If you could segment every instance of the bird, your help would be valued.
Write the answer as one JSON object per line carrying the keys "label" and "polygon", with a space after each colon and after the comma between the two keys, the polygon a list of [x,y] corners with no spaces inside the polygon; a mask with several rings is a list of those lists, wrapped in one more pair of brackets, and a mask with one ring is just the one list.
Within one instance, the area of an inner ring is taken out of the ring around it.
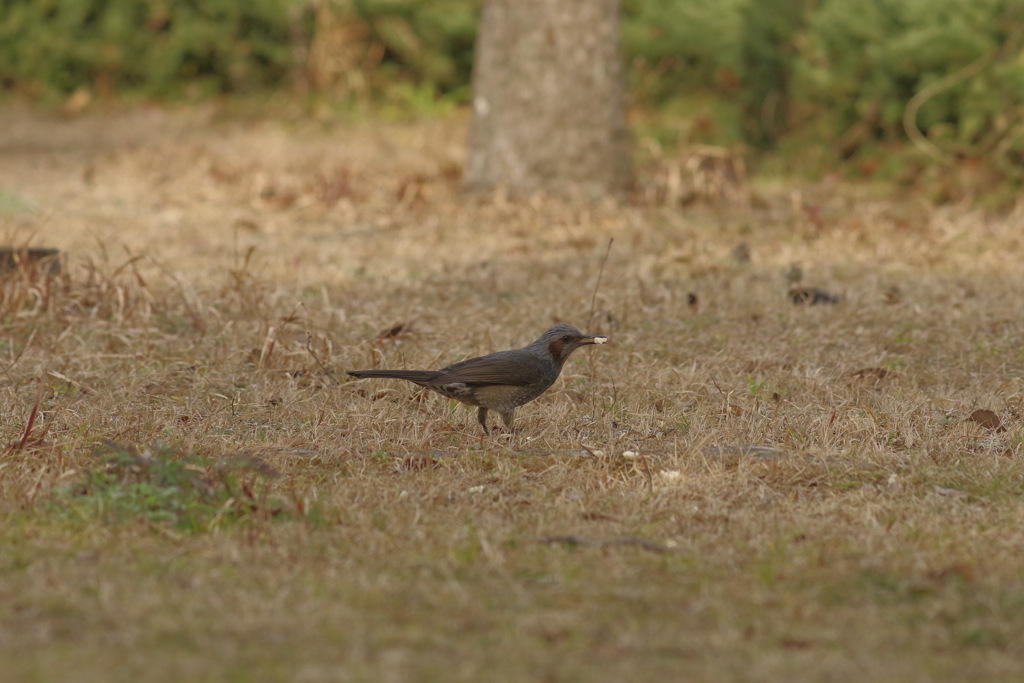
{"label": "bird", "polygon": [[477,420],[488,435],[487,418],[490,410],[497,411],[508,429],[512,431],[515,409],[535,399],[545,392],[559,377],[563,364],[576,349],[586,345],[605,344],[608,340],[607,336],[586,334],[573,325],[559,324],[549,329],[536,340],[523,348],[498,352],[480,357],[467,359],[438,370],[353,370],[346,373],[354,378],[394,378],[406,380],[478,409]]}

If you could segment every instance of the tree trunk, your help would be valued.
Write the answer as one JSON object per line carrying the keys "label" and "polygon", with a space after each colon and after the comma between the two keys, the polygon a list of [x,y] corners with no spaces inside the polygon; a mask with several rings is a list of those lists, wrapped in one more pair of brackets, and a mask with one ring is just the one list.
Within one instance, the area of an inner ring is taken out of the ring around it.
{"label": "tree trunk", "polygon": [[476,47],[473,80],[473,121],[464,183],[468,190],[484,190],[503,187],[515,192],[547,191],[559,194],[598,196],[627,189],[632,176],[619,39],[619,0],[485,0]]}

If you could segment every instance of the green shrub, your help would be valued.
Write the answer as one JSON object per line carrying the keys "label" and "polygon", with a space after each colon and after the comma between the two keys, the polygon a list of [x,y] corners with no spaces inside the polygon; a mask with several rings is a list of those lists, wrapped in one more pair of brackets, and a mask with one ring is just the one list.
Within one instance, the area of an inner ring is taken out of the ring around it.
{"label": "green shrub", "polygon": [[231,0],[179,0],[163,2],[141,2],[137,0],[8,0],[0,17],[0,83],[36,95],[70,92],[84,85],[102,91],[136,91],[151,95],[176,95],[185,92],[243,92],[281,83],[291,67],[287,0],[252,0],[242,3]]}
{"label": "green shrub", "polygon": [[740,15],[741,23],[739,31],[740,71],[742,75],[742,87],[737,98],[742,114],[743,132],[747,141],[759,147],[770,146],[780,134],[786,130],[791,106],[791,91],[794,67],[797,56],[795,36],[806,22],[808,12],[804,0],[761,0],[742,4]]}
{"label": "green shrub", "polygon": [[353,7],[357,16],[368,24],[373,36],[385,49],[382,64],[387,72],[404,80],[433,86],[440,92],[453,92],[467,89],[470,79],[481,0],[434,0],[430,2],[418,2],[414,0],[355,0]]}
{"label": "green shrub", "polygon": [[[998,0],[868,0],[854,4],[832,0],[811,16],[795,70],[796,84],[793,95],[807,115],[829,106],[834,132],[838,134],[867,117],[877,136],[901,136],[905,106],[917,92],[994,51],[1008,38],[1002,28],[1005,2]],[[1009,74],[1019,83],[1024,70],[1004,64],[998,76],[994,69],[936,93],[920,110],[918,124],[925,132],[938,124],[953,125],[961,142],[976,141],[987,120],[1012,101],[1020,104],[1024,91],[1009,92],[1002,80]],[[986,91],[999,97],[985,97]]]}
{"label": "green shrub", "polygon": [[747,0],[689,0],[685,3],[674,0],[623,0],[622,35],[623,52],[632,78],[632,90],[647,104],[656,104],[686,96],[696,90],[702,91],[730,89],[732,78],[739,67],[739,33],[741,26],[741,12]]}

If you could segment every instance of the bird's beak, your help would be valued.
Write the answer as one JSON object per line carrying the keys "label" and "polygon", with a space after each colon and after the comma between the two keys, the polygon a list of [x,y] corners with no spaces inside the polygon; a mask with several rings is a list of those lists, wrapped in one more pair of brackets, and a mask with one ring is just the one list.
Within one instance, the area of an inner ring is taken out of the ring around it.
{"label": "bird's beak", "polygon": [[608,337],[599,335],[586,335],[580,338],[579,343],[584,344],[604,344],[608,342]]}

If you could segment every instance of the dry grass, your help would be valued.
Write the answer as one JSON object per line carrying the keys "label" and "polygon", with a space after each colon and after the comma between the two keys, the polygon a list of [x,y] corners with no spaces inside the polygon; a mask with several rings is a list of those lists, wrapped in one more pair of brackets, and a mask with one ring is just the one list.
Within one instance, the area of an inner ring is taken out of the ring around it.
{"label": "dry grass", "polygon": [[[1016,639],[1024,628],[1022,404],[1022,218],[884,202],[841,184],[761,191],[758,209],[565,204],[457,195],[465,121],[317,129],[300,123],[220,121],[214,111],[140,111],[67,121],[46,121],[10,109],[0,119],[11,135],[0,150],[0,222],[8,242],[59,246],[67,258],[56,281],[26,272],[7,277],[0,302],[4,453],[0,457],[0,656],[14,679],[543,680],[1019,680],[1024,669]],[[610,335],[610,345],[577,353],[552,392],[519,411],[519,434],[481,438],[473,412],[401,383],[343,381],[344,370],[367,366],[429,367],[529,341],[556,320]],[[803,283],[846,295],[838,306],[794,306],[784,276],[797,263]],[[967,419],[977,408],[996,411],[1006,429],[991,431]],[[590,303],[601,257],[614,236],[592,321]],[[161,480],[152,467],[187,463]],[[129,462],[111,470],[112,443]],[[780,448],[744,454],[741,444]]]}

